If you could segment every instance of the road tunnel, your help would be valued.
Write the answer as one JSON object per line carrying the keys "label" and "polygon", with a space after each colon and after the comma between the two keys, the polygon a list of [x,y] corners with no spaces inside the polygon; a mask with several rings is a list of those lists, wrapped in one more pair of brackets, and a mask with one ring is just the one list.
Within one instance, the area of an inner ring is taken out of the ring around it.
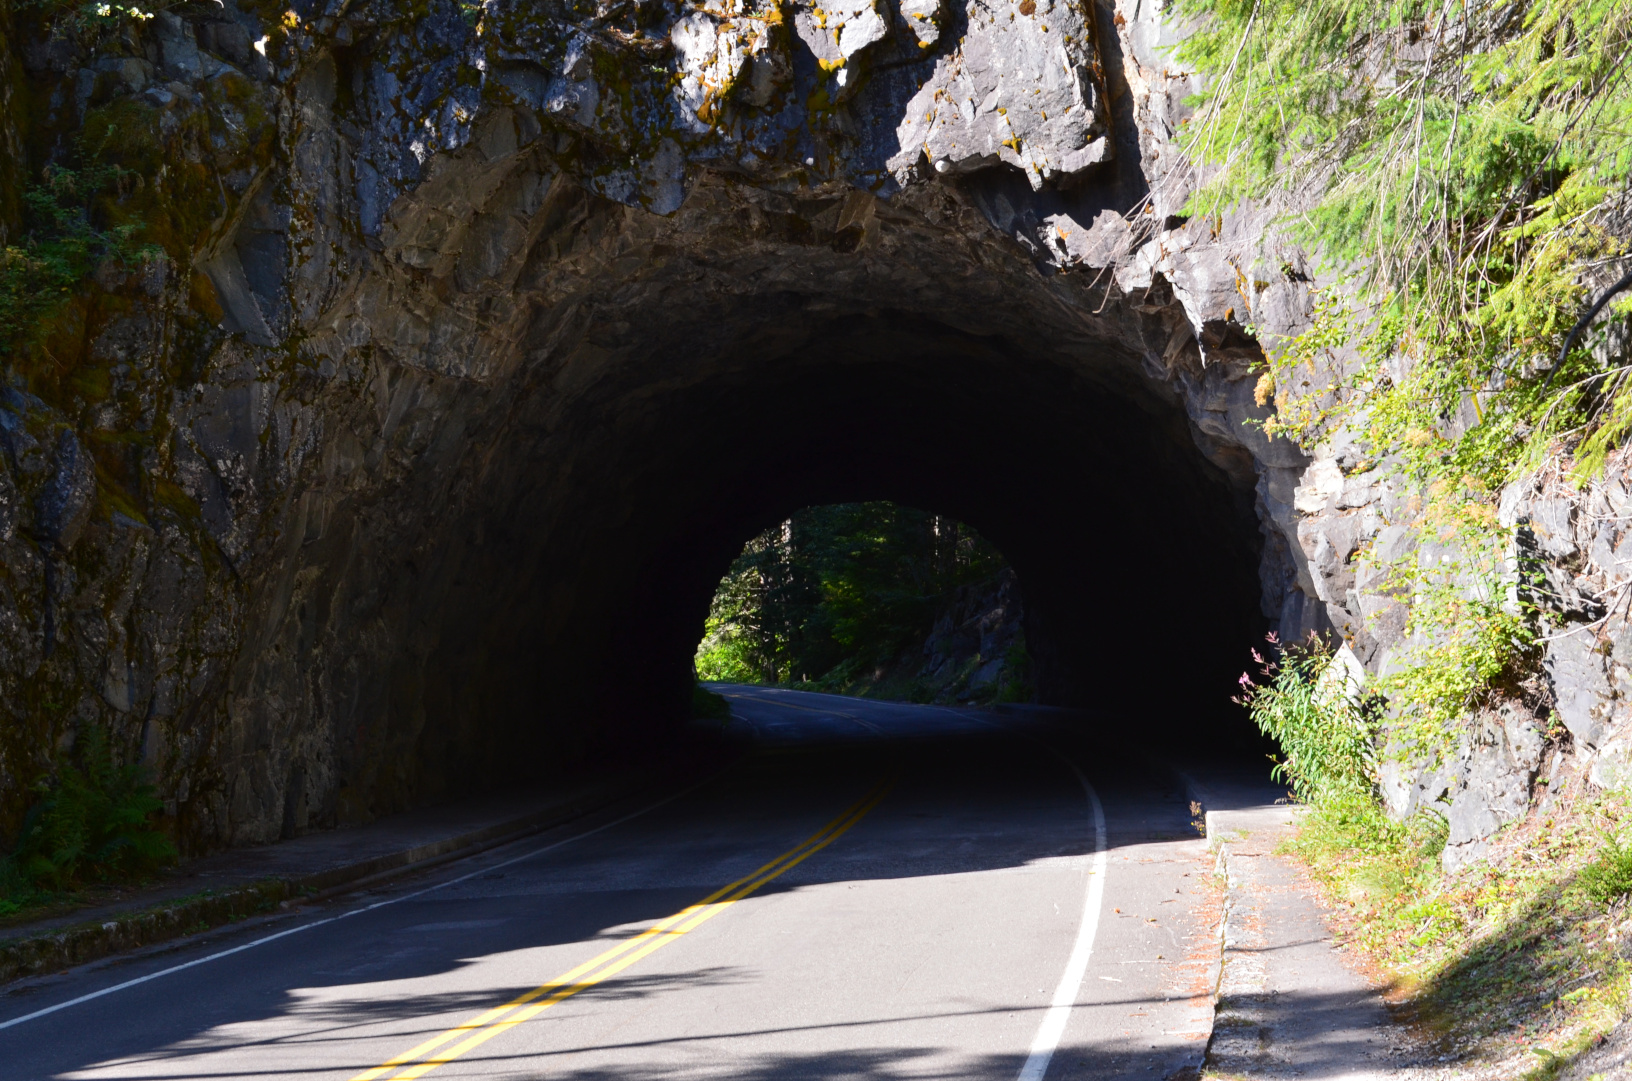
{"label": "road tunnel", "polygon": [[703,174],[675,214],[661,217],[595,196],[541,150],[492,162],[458,159],[396,204],[383,248],[305,348],[315,357],[300,390],[269,404],[251,368],[224,368],[194,398],[182,473],[219,548],[234,561],[238,645],[186,711],[156,712],[141,736],[185,837],[239,844],[357,820],[503,783],[555,783],[594,762],[653,752],[685,721],[694,650],[713,589],[745,540],[803,505],[885,499],[966,521],[995,544],[1019,574],[1040,701],[1095,708],[1155,740],[1205,740],[1242,722],[1228,698],[1249,646],[1271,625],[1296,628],[1305,595],[1279,520],[1304,457],[1252,425],[1258,347],[1231,325],[1194,327],[1173,287],[1158,275],[1134,294],[1094,274],[1047,267],[993,226],[992,194],[936,183],[883,199],[825,184],[778,191]]}
{"label": "road tunnel", "polygon": [[1085,374],[1084,366],[999,335],[981,335],[883,306],[839,314],[798,293],[756,298],[759,315],[745,337],[711,335],[706,311],[643,349],[644,362],[594,388],[549,432],[549,442],[570,449],[571,466],[518,472],[515,488],[494,490],[481,545],[465,554],[474,573],[487,566],[504,579],[488,588],[450,593],[446,618],[471,620],[471,634],[442,634],[443,648],[424,669],[427,682],[465,670],[461,647],[484,640],[487,716],[505,718],[504,746],[535,748],[534,760],[616,756],[661,742],[689,708],[692,656],[714,587],[745,539],[804,505],[885,498],[970,522],[1002,550],[1021,578],[1040,702],[1088,708],[1163,741],[1206,743],[1242,724],[1228,698],[1249,646],[1265,629],[1257,577],[1261,539],[1248,491],[1200,453],[1181,409],[1130,383]]}

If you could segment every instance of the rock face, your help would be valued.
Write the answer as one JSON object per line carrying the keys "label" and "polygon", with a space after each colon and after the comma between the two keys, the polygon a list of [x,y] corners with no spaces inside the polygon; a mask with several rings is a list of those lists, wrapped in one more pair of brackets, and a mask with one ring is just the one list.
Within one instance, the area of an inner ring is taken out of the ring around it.
{"label": "rock face", "polygon": [[1011,652],[1018,645],[1023,649],[1024,607],[1016,574],[1005,568],[993,582],[962,587],[938,618],[922,649],[923,663],[916,676],[922,687],[935,690],[935,701],[988,701],[1007,692],[1009,700],[1026,701],[1031,697],[1028,682]]}
{"label": "rock face", "polygon": [[[969,521],[1000,544],[1027,582],[1026,632],[1044,698],[1077,699],[1124,680],[1117,661],[1182,637],[1228,668],[1267,624],[1288,638],[1335,627],[1372,672],[1403,646],[1404,614],[1379,567],[1416,552],[1398,493],[1350,446],[1305,449],[1264,435],[1249,326],[1274,337],[1305,326],[1314,276],[1303,254],[1274,238],[1268,209],[1237,212],[1216,232],[1179,216],[1194,179],[1173,141],[1192,82],[1164,51],[1178,36],[1156,5],[1045,0],[757,0],[303,4],[269,23],[261,8],[228,3],[173,8],[95,51],[24,25],[0,59],[23,70],[41,161],[80,129],[122,133],[147,177],[137,199],[167,254],[130,270],[109,264],[74,317],[73,345],[37,349],[13,367],[0,406],[0,836],[18,823],[29,782],[89,723],[152,767],[186,845],[253,842],[384,812],[501,775],[548,776],[651,728],[678,693],[713,583],[743,539],[801,504],[857,498],[917,499]],[[1610,738],[1625,681],[1591,634],[1551,654],[1560,715],[1580,746]],[[1477,837],[1518,804],[1512,735],[1472,746],[1454,782],[1459,836]],[[1570,513],[1525,503],[1547,560],[1582,559],[1609,575],[1621,535]],[[1566,609],[1589,621],[1594,600],[1570,581]]]}

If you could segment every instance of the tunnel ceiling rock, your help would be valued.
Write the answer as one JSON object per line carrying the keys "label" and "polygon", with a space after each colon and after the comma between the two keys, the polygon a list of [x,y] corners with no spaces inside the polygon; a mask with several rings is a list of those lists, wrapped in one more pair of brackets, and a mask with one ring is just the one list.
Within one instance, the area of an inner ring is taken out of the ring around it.
{"label": "tunnel ceiling rock", "polygon": [[[536,662],[611,631],[571,593],[572,580],[651,555],[630,537],[655,528],[651,504],[678,521],[691,511],[670,473],[684,457],[723,461],[733,428],[777,401],[829,401],[836,430],[876,386],[966,417],[978,441],[981,410],[1064,408],[1074,393],[1120,403],[1106,429],[1130,433],[1126,451],[1219,498],[1217,521],[1189,524],[1175,495],[1166,534],[1201,547],[1245,521],[1262,615],[1286,634],[1353,623],[1364,604],[1346,564],[1379,523],[1373,501],[1330,485],[1329,467],[1260,428],[1273,409],[1254,393],[1259,333],[1291,333],[1307,318],[1311,284],[1302,255],[1276,241],[1267,211],[1228,214],[1217,232],[1176,216],[1195,180],[1172,141],[1191,82],[1162,53],[1179,32],[1151,5],[1022,0],[742,0],[300,4],[274,23],[250,6],[168,12],[108,56],[42,40],[20,49],[39,128],[71,133],[100,101],[130,101],[171,154],[210,175],[203,229],[150,269],[108,285],[119,304],[91,321],[82,379],[68,387],[14,378],[0,403],[0,719],[0,829],[15,828],[31,782],[86,724],[106,725],[125,754],[150,764],[187,845],[256,842],[431,800],[493,773],[546,775],[589,752],[571,727],[513,723],[584,706],[562,671]],[[1000,371],[999,355],[1018,373],[961,397],[954,373]],[[857,419],[852,446],[880,437]],[[878,442],[880,462],[910,453]]]}

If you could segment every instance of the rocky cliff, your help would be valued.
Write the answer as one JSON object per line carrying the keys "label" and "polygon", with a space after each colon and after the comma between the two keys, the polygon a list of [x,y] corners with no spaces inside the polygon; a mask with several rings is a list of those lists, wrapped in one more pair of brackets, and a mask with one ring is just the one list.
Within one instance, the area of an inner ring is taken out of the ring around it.
{"label": "rocky cliff", "polygon": [[[802,502],[865,497],[879,475],[961,514],[960,497],[922,458],[913,420],[887,402],[947,400],[936,423],[1054,462],[1082,462],[1080,485],[994,494],[968,517],[1027,573],[1026,517],[1045,501],[1071,507],[1079,538],[1124,515],[1139,570],[1087,580],[1079,607],[1115,598],[1114,612],[1076,616],[1027,585],[1034,651],[1094,653],[1090,620],[1242,644],[1241,628],[1336,629],[1371,672],[1401,645],[1400,603],[1371,568],[1420,545],[1405,493],[1350,446],[1301,447],[1261,431],[1273,408],[1255,389],[1260,336],[1288,336],[1306,324],[1316,268],[1250,208],[1209,227],[1179,216],[1196,179],[1173,141],[1193,82],[1165,52],[1183,30],[1146,0],[638,0],[464,3],[333,0],[281,9],[226,0],[75,30],[30,10],[5,40],[6,139],[26,146],[29,169],[102,157],[130,171],[103,207],[159,247],[137,263],[108,260],[38,336],[12,353],[0,402],[0,828],[16,825],[30,780],[89,723],[152,766],[181,836],[192,847],[263,840],[427,800],[487,774],[549,776],[605,740],[654,724],[648,705],[681,686],[710,588],[745,535]],[[1398,806],[1450,792],[1456,852],[1523,809],[1548,757],[1567,749],[1612,771],[1630,656],[1597,624],[1548,643],[1546,686],[1515,697],[1447,772],[1393,779]],[[1560,627],[1598,620],[1622,585],[1619,481],[1578,494],[1541,479],[1503,505],[1550,570]],[[706,466],[746,432],[778,450],[716,478]],[[657,582],[678,579],[684,599],[629,627]],[[1081,561],[1065,542],[1029,555],[1035,578]],[[1173,602],[1150,603],[1139,577],[1185,579]],[[658,656],[650,675],[594,666],[630,654]],[[609,719],[594,731],[558,720],[592,708]],[[610,672],[594,703],[571,676]],[[1040,672],[1045,697],[1069,683]]]}

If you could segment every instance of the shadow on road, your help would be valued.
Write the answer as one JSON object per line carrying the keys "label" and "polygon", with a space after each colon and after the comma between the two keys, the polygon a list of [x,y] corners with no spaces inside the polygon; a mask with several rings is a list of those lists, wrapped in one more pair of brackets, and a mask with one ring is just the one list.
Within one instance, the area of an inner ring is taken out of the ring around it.
{"label": "shadow on road", "polygon": [[[1178,774],[1135,750],[1139,733],[1126,725],[1122,740],[1051,711],[1004,715],[807,696],[778,703],[776,693],[730,688],[740,736],[756,748],[724,776],[673,803],[579,843],[475,877],[423,897],[332,924],[147,986],[171,1001],[144,1004],[127,992],[99,1001],[96,1038],[78,1038],[87,1010],[79,1006],[0,1034],[6,1077],[112,1077],[142,1079],[199,1077],[197,1057],[230,1048],[232,1068],[214,1062],[206,1076],[352,1076],[375,1065],[381,1039],[403,1047],[533,988],[534,984],[426,991],[424,983],[459,985],[463,970],[506,957],[548,979],[543,951],[563,944],[614,945],[801,841],[884,777],[895,781],[886,802],[850,834],[759,892],[760,898],[837,883],[956,875],[1087,857],[1094,851],[1091,815],[1071,762],[1090,778],[1109,810],[1107,839],[1112,849],[1198,837]],[[694,1066],[705,1076],[740,1078],[891,1078],[917,1076],[931,1046],[866,1048],[868,1029],[903,1019],[884,1016],[854,1025],[856,1049],[844,1052],[783,1053]],[[583,992],[578,1003],[635,1001],[684,990],[754,980],[753,969],[721,964],[676,975],[623,973]],[[1049,1077],[1161,1077],[1173,1060],[1112,1043],[1062,1048]],[[577,1073],[552,1063],[590,1049],[563,1045],[544,1054],[482,1059],[484,1069],[515,1078],[594,1079],[674,1076],[670,1065]],[[710,1030],[651,1045],[656,1061],[709,1041],[831,1030],[829,1025]],[[987,1056],[960,1066],[959,1077],[1014,1077],[1021,1058]],[[40,1006],[31,994],[0,999],[0,1020]],[[86,990],[69,976],[38,993],[63,998]],[[974,1003],[969,1018],[1041,1007]],[[177,962],[171,957],[143,962],[152,970]],[[1234,764],[1250,782],[1256,766]],[[103,985],[131,975],[115,971]]]}

